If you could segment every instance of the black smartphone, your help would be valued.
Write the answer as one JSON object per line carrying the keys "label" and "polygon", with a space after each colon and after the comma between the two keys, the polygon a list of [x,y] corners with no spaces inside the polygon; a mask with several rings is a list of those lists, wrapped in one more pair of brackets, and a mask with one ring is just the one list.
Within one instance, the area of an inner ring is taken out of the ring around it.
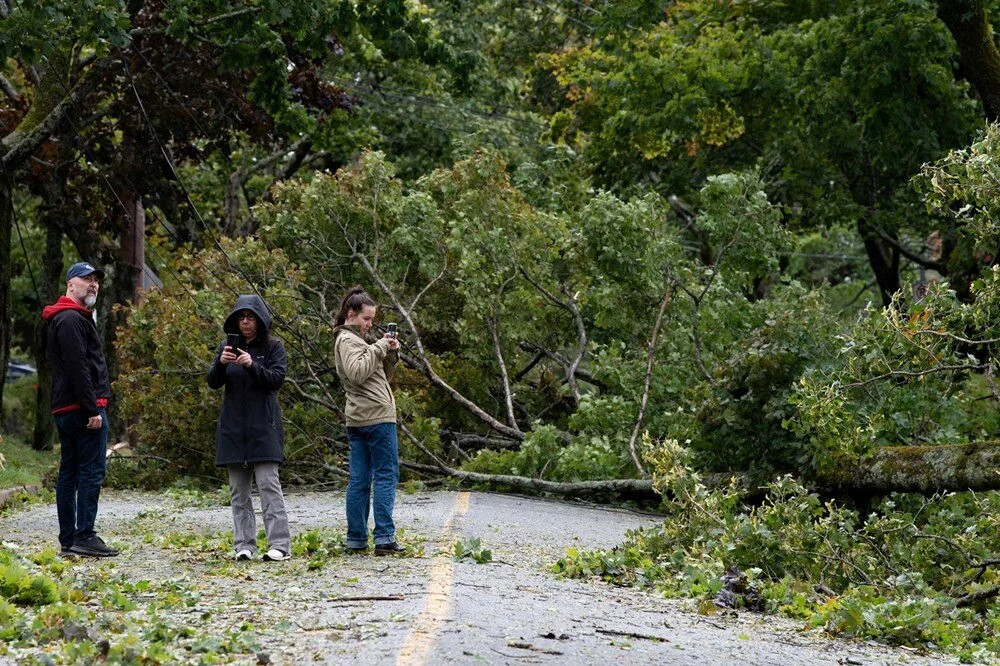
{"label": "black smartphone", "polygon": [[387,332],[394,338],[397,338],[398,332],[396,323],[387,323],[386,328]]}
{"label": "black smartphone", "polygon": [[230,351],[235,354],[238,347],[239,341],[239,334],[229,333],[227,335],[227,346],[230,347]]}

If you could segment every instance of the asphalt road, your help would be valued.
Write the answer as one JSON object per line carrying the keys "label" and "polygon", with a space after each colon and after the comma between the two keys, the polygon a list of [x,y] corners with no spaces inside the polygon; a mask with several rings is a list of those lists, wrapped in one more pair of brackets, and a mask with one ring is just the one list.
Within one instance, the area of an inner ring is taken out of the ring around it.
{"label": "asphalt road", "polygon": [[[98,529],[124,552],[113,560],[85,560],[76,565],[80,575],[113,574],[136,580],[179,578],[198,586],[200,598],[196,607],[220,632],[246,621],[256,626],[262,646],[274,663],[375,664],[503,663],[602,664],[947,664],[947,659],[864,643],[831,639],[818,632],[803,632],[791,621],[751,613],[705,616],[695,613],[688,602],[664,599],[657,594],[613,587],[597,581],[561,580],[547,570],[569,545],[581,549],[608,548],[620,543],[626,530],[655,523],[657,518],[614,509],[485,493],[433,492],[398,496],[395,522],[412,539],[423,540],[423,557],[340,556],[318,571],[307,570],[302,561],[242,563],[235,581],[225,552],[183,557],[150,543],[150,533],[210,533],[232,529],[228,507],[192,507],[162,495],[108,492],[103,496]],[[29,552],[54,544],[55,508],[48,504],[0,518],[1,539]],[[345,528],[342,493],[292,493],[286,498],[293,533],[318,527]],[[458,538],[475,536],[493,551],[493,563],[454,562],[450,550]]]}

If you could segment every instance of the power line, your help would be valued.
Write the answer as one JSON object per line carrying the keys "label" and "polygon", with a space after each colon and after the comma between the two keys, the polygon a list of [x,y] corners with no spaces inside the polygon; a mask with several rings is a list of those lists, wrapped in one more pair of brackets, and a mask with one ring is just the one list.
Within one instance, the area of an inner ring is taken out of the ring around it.
{"label": "power line", "polygon": [[[164,145],[159,138],[151,122],[127,63],[123,59],[122,64],[138,106],[152,138],[159,148],[161,153],[173,176],[185,197],[196,218],[201,224],[206,233],[226,260],[241,276],[254,293],[263,299],[255,283],[236,261],[231,257],[211,230],[195,204],[174,165]],[[278,312],[271,310],[273,318],[291,333],[294,329]],[[311,352],[320,358],[324,358],[322,354],[318,354],[312,342],[303,336],[299,336],[305,341]],[[223,284],[235,294],[240,295],[215,273],[209,269]],[[304,347],[298,346],[300,351],[305,351]],[[332,371],[325,363],[327,371]]]}

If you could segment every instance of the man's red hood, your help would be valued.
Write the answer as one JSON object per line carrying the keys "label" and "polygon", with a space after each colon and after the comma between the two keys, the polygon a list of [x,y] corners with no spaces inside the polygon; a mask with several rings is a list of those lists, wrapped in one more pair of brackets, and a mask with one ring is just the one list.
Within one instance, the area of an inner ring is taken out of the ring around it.
{"label": "man's red hood", "polygon": [[48,320],[56,314],[65,310],[79,310],[91,317],[91,310],[78,304],[71,299],[65,296],[61,296],[53,305],[46,306],[43,310],[42,316],[43,320]]}

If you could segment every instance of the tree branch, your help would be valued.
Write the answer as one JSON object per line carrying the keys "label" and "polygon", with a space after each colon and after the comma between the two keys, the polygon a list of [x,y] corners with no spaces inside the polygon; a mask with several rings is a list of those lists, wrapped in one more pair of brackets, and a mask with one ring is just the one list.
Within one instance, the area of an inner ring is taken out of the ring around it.
{"label": "tree branch", "polygon": [[467,398],[437,375],[430,362],[418,330],[410,313],[399,300],[394,291],[384,281],[379,273],[364,254],[357,251],[356,246],[351,241],[349,236],[345,232],[345,239],[355,252],[354,257],[360,261],[366,270],[376,282],[381,290],[390,298],[397,310],[407,323],[411,330],[423,374],[435,385],[447,393],[450,397],[461,405],[472,414],[498,432],[518,440],[523,440],[525,434],[517,428],[505,425]]}
{"label": "tree branch", "polygon": [[557,482],[534,478],[511,475],[499,475],[471,472],[447,467],[440,469],[435,466],[406,462],[405,467],[432,472],[439,471],[447,473],[450,477],[466,483],[500,485],[527,491],[546,492],[566,497],[585,496],[601,493],[616,493],[641,496],[650,499],[660,497],[653,489],[652,481],[645,479],[615,479],[573,482]]}
{"label": "tree branch", "polygon": [[508,422],[511,427],[518,428],[513,405],[511,386],[500,343],[498,331],[497,317],[495,316],[487,320],[487,325],[490,331],[493,342],[494,354],[497,360],[501,376],[505,404]]}
{"label": "tree branch", "polygon": [[22,98],[7,78],[0,74],[0,88],[10,100],[16,103],[21,103]]}
{"label": "tree branch", "polygon": [[587,350],[588,338],[584,321],[577,305],[577,293],[571,295],[568,286],[564,285],[563,290],[568,300],[566,306],[573,315],[578,330],[578,352],[566,371],[568,383],[576,405],[580,404],[581,396],[576,376],[577,371]]}
{"label": "tree branch", "polygon": [[[210,17],[199,21],[195,21],[190,24],[191,27],[204,27],[219,22],[261,12],[264,7],[249,7]],[[167,31],[165,27],[163,28],[138,28],[131,30],[129,34],[133,37],[163,34]]]}
{"label": "tree branch", "polygon": [[883,231],[879,231],[879,237],[885,242],[894,248],[904,257],[922,266],[936,271],[943,274],[947,273],[947,266],[942,262],[924,258],[904,246],[897,240]]}
{"label": "tree branch", "polygon": [[921,377],[939,372],[977,370],[982,370],[986,368],[988,364],[959,364],[955,365],[944,365],[920,371],[904,371],[900,370],[887,372],[860,382],[855,382],[843,385],[841,388],[846,389],[863,387],[875,382],[894,377]]}
{"label": "tree branch", "polygon": [[90,90],[90,86],[82,82],[63,99],[53,107],[43,120],[30,130],[24,131],[20,126],[14,130],[0,141],[2,159],[0,159],[0,170],[12,171],[16,169],[50,138],[59,124],[67,117],[70,111]]}
{"label": "tree branch", "polygon": [[666,309],[671,299],[672,290],[669,284],[664,292],[648,345],[647,358],[647,365],[642,396],[641,395],[640,408],[629,441],[629,451],[638,472],[643,476],[647,475],[637,454],[635,446],[644,417],[648,401],[655,356],[656,343]]}

